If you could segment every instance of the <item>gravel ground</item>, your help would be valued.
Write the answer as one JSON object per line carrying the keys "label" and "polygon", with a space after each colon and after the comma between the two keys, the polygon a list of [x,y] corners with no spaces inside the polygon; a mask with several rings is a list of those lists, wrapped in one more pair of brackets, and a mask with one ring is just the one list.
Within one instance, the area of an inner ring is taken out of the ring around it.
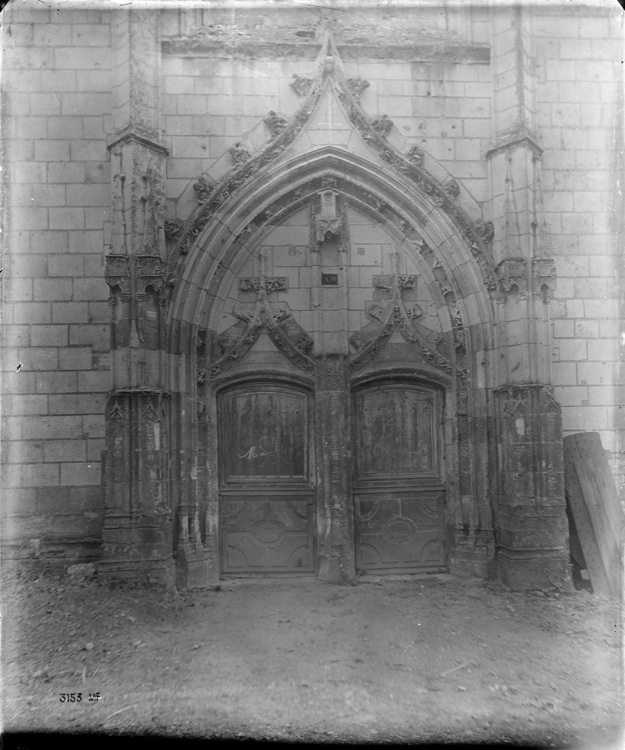
{"label": "gravel ground", "polygon": [[587,591],[512,593],[495,584],[445,575],[363,580],[356,586],[329,585],[311,579],[224,582],[218,589],[176,594],[93,579],[80,582],[33,575],[6,579],[3,585],[3,712],[5,732],[86,733],[171,738],[245,739],[296,742],[488,743],[549,746],[615,747],[621,736],[623,658],[620,607]]}

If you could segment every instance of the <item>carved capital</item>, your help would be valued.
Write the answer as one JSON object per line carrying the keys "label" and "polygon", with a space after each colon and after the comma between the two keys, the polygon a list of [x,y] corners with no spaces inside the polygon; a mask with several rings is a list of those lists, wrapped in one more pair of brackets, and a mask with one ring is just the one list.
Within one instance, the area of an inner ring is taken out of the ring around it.
{"label": "carved capital", "polygon": [[527,265],[525,259],[508,259],[501,262],[497,268],[497,272],[499,279],[501,292],[505,295],[527,293],[528,288]]}
{"label": "carved capital", "polygon": [[164,286],[165,271],[163,262],[159,256],[147,255],[141,255],[136,258],[136,270],[140,289],[144,292],[149,286],[153,288],[155,292],[161,292]]}
{"label": "carved capital", "polygon": [[111,289],[118,287],[122,293],[130,291],[130,259],[128,255],[109,254],[105,260],[105,281]]}
{"label": "carved capital", "polygon": [[541,296],[544,301],[549,301],[556,287],[556,272],[555,263],[552,258],[541,258],[532,260],[532,284],[534,293]]}

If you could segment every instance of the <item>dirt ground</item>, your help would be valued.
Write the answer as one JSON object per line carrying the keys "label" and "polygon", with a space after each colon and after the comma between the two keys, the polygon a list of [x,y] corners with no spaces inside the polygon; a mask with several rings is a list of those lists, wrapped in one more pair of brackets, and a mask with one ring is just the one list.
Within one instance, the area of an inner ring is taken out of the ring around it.
{"label": "dirt ground", "polygon": [[[177,594],[92,580],[79,583],[44,575],[5,581],[3,588],[3,716],[5,732],[68,732],[172,737],[237,738],[316,742],[504,743],[597,748],[620,746],[622,707],[622,616],[617,605],[588,592],[511,593],[496,584],[444,575],[364,580],[355,586],[330,585],[313,580],[223,582],[220,589]],[[80,694],[81,701],[61,697],[70,693]]]}

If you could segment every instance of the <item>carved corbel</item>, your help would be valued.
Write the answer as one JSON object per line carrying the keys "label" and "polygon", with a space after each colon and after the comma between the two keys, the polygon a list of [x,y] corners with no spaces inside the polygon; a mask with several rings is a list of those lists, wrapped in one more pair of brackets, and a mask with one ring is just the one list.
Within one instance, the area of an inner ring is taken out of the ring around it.
{"label": "carved corbel", "polygon": [[112,291],[116,286],[122,293],[130,293],[130,265],[129,256],[114,254],[106,255],[105,274],[105,281]]}

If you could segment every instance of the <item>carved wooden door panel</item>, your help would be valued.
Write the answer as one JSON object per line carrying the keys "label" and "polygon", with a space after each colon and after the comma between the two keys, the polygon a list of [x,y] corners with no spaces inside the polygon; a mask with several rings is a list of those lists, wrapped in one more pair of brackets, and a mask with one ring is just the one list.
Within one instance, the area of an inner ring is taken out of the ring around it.
{"label": "carved wooden door panel", "polygon": [[314,496],[311,480],[311,421],[309,395],[300,389],[277,385],[258,385],[234,388],[221,395],[219,401],[220,437],[219,444],[220,490],[221,570],[224,575],[313,574],[315,567],[314,544]]}
{"label": "carved wooden door panel", "polygon": [[385,383],[357,390],[354,396],[355,446],[355,480],[354,485],[356,536],[356,565],[359,570],[374,572],[408,572],[436,568],[444,565],[443,529],[444,486],[441,480],[440,435],[441,396],[438,391],[400,383]]}

